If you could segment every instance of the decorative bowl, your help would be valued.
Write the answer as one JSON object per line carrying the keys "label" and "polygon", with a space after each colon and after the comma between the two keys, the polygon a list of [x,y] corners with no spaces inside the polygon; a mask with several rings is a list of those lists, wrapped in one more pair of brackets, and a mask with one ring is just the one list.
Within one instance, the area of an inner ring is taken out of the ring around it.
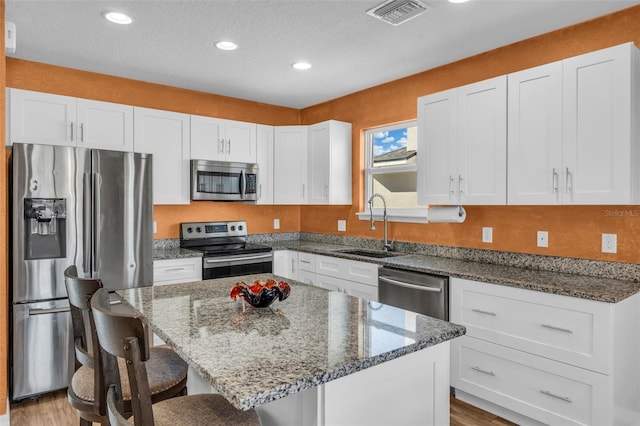
{"label": "decorative bowl", "polygon": [[254,307],[260,308],[267,307],[277,298],[280,301],[284,300],[289,296],[291,288],[287,282],[282,281],[278,283],[276,280],[268,279],[265,284],[260,280],[256,280],[250,286],[243,281],[238,282],[233,285],[230,292],[231,299],[235,301],[239,297]]}

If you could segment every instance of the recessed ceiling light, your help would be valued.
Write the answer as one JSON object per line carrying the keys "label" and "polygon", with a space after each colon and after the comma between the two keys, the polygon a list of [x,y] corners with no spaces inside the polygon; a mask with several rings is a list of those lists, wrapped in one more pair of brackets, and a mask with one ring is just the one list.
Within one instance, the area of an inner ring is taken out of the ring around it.
{"label": "recessed ceiling light", "polygon": [[238,47],[236,44],[230,41],[226,41],[222,40],[224,41],[220,41],[215,44],[216,47],[221,50],[225,50],[229,51],[237,49]]}
{"label": "recessed ceiling light", "polygon": [[127,15],[123,13],[110,11],[111,12],[104,12],[103,15],[107,20],[113,23],[125,25],[133,23],[133,19]]}
{"label": "recessed ceiling light", "polygon": [[307,70],[311,68],[311,64],[307,62],[305,62],[299,61],[301,62],[295,62],[291,65],[294,69],[299,70]]}
{"label": "recessed ceiling light", "polygon": [[468,0],[447,0],[451,3],[464,3],[470,1]]}

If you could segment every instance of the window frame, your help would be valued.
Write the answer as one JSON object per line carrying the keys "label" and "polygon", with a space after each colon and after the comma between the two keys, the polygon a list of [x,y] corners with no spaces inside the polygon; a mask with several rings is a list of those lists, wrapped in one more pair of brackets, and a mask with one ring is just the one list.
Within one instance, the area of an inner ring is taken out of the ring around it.
{"label": "window frame", "polygon": [[[390,131],[404,128],[417,126],[417,118],[409,121],[369,128],[364,130],[364,139],[365,153],[364,160],[363,211],[355,214],[361,220],[371,220],[371,215],[369,212],[368,201],[372,193],[373,176],[380,174],[412,172],[417,172],[418,168],[419,152],[415,164],[390,166],[383,167],[376,169],[373,166],[373,134],[382,131]],[[389,222],[428,223],[427,216],[428,206],[413,208],[395,208],[387,206],[387,218]],[[374,220],[382,220],[383,216],[383,208],[375,206],[372,210]]]}

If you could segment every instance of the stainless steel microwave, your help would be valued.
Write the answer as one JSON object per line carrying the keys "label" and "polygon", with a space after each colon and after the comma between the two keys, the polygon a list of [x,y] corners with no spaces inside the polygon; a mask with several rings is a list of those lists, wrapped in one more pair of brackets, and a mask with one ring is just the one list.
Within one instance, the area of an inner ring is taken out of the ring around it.
{"label": "stainless steel microwave", "polygon": [[232,162],[201,160],[191,160],[191,200],[237,201],[257,201],[258,174],[258,164]]}

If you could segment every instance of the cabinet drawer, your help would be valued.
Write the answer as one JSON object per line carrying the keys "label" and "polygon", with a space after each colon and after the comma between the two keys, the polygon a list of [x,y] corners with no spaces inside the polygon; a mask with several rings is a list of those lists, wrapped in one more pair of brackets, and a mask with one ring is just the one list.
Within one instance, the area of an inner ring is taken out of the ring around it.
{"label": "cabinet drawer", "polygon": [[378,276],[378,265],[370,263],[354,261],[333,257],[316,255],[316,273],[319,274],[340,278],[344,280],[353,281],[378,287],[377,286]]}
{"label": "cabinet drawer", "polygon": [[299,271],[306,271],[315,273],[316,258],[315,254],[303,252],[298,252]]}
{"label": "cabinet drawer", "polygon": [[466,336],[452,340],[451,383],[453,387],[473,394],[486,400],[547,424],[596,425],[610,424],[611,414],[608,407],[609,383],[608,376],[568,365]]}
{"label": "cabinet drawer", "polygon": [[198,281],[202,279],[202,258],[198,257],[193,258],[167,259],[154,261],[154,285],[172,284],[182,282]]}
{"label": "cabinet drawer", "polygon": [[451,321],[467,327],[467,335],[606,374],[610,374],[611,320],[610,304],[510,287],[452,278],[450,293]]}

